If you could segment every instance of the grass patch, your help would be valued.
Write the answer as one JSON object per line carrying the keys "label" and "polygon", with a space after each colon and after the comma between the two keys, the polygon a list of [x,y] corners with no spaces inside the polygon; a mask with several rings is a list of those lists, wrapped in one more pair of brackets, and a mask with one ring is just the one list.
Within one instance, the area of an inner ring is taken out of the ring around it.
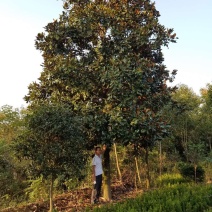
{"label": "grass patch", "polygon": [[206,185],[196,185],[183,184],[179,185],[175,185],[168,187],[155,190],[149,191],[136,198],[127,200],[127,201],[115,204],[112,204],[93,209],[92,211],[97,212],[156,212],[207,212],[211,211],[212,203],[212,186]]}

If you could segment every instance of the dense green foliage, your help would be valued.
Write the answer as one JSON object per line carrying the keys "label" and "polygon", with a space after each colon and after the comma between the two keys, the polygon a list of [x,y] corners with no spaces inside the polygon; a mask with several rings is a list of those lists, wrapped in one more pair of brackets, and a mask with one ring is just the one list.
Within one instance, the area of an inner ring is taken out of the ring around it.
{"label": "dense green foliage", "polygon": [[155,183],[157,187],[164,187],[174,185],[176,185],[188,182],[189,181],[180,174],[164,174],[161,176],[159,176]]}
{"label": "dense green foliage", "polygon": [[54,180],[59,175],[67,173],[69,177],[74,176],[80,176],[81,171],[86,163],[85,144],[85,140],[81,131],[81,119],[73,115],[73,113],[67,105],[51,105],[43,105],[34,109],[32,113],[29,113],[26,117],[26,129],[24,133],[18,137],[14,146],[18,157],[30,160],[30,170],[34,177],[43,175],[46,178],[51,175]]}
{"label": "dense green foliage", "polygon": [[169,72],[163,63],[162,46],[167,46],[171,42],[175,42],[176,35],[172,29],[167,29],[159,23],[158,18],[160,15],[152,2],[148,0],[142,1],[70,1],[66,0],[64,3],[64,10],[60,17],[60,19],[50,23],[45,27],[45,32],[39,33],[36,40],[36,46],[42,53],[44,59],[43,70],[39,79],[41,81],[32,83],[29,87],[29,93],[25,98],[32,106],[46,101],[57,102],[64,102],[68,103],[77,111],[92,119],[96,123],[88,122],[88,128],[93,134],[94,143],[98,142],[110,144],[114,139],[123,143],[136,142],[143,146],[154,146],[155,141],[166,133],[166,122],[161,116],[159,112],[164,105],[170,101],[171,94],[174,89],[167,85],[168,81],[172,82],[177,71]]}
{"label": "dense green foliage", "polygon": [[5,105],[0,108],[0,207],[10,205],[18,203],[16,202],[21,202],[25,200],[24,191],[28,184],[25,180],[27,179],[26,172],[26,164],[19,161],[17,159],[14,155],[15,154],[11,146],[11,142],[23,131],[24,127],[23,116],[26,110],[22,109],[15,109],[11,106]]}
{"label": "dense green foliage", "polygon": [[[195,181],[195,171],[195,167],[193,165],[189,164],[181,164],[179,165],[180,169],[180,172],[184,178],[189,179],[187,180]],[[197,166],[196,169],[196,176],[197,180],[196,181],[199,182],[203,182],[205,177],[205,173],[204,169],[200,166]]]}
{"label": "dense green foliage", "polygon": [[155,190],[144,193],[138,197],[134,199],[130,199],[124,202],[118,203],[114,205],[110,205],[99,208],[96,208],[92,211],[97,212],[147,212],[145,211],[152,212],[192,212],[196,212],[205,211],[211,207],[212,207],[212,186],[206,186],[200,185],[198,186],[190,185],[183,185],[171,186],[171,187],[158,190]]}

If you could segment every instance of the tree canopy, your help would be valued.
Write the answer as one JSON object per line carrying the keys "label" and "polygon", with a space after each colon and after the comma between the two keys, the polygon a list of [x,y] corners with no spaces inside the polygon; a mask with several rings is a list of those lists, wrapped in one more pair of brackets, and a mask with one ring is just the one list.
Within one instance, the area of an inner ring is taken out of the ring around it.
{"label": "tree canopy", "polygon": [[[155,4],[148,0],[140,1],[131,0],[113,1],[65,1],[64,2],[64,10],[58,19],[48,24],[45,28],[45,32],[38,33],[36,40],[36,48],[41,51],[44,59],[43,70],[38,83],[34,82],[29,87],[29,93],[25,98],[32,106],[46,101],[55,102],[64,102],[70,104],[78,114],[82,113],[89,117],[89,129],[95,127],[95,138],[104,143],[110,142],[115,139],[124,141],[128,143],[132,136],[137,138],[143,136],[144,131],[149,134],[151,132],[147,129],[151,124],[155,131],[159,131],[160,125],[165,122],[156,115],[167,102],[170,101],[170,95],[175,88],[167,87],[167,81],[173,81],[176,71],[169,72],[163,62],[164,60],[161,47],[176,41],[176,35],[172,29],[167,29],[159,23],[158,18],[160,16],[159,11],[155,8]],[[159,123],[154,126],[150,123],[152,119]]]}
{"label": "tree canopy", "polygon": [[24,133],[18,137],[14,147],[18,156],[21,158],[27,159],[31,161],[30,165],[31,175],[35,177],[43,175],[47,179],[50,175],[54,180],[59,175],[66,174],[70,177],[73,176],[75,177],[81,174],[87,158],[83,147],[85,140],[81,131],[81,121],[75,116],[73,114],[69,107],[61,105],[43,105],[38,107],[31,113],[26,116],[26,129]]}

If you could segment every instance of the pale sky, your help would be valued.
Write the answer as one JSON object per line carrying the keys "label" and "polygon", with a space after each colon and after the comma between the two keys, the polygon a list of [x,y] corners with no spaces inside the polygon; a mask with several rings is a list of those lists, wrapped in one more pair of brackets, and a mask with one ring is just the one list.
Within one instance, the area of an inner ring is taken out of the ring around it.
{"label": "pale sky", "polygon": [[[0,34],[0,100],[0,107],[7,104],[17,108],[27,105],[22,98],[28,93],[28,86],[31,82],[36,81],[39,76],[42,69],[41,65],[43,60],[39,51],[35,49],[34,44],[36,33],[43,32],[46,25],[54,19],[57,19],[62,10],[62,0],[0,0],[0,25],[1,29]],[[212,31],[212,0],[156,0],[156,8],[161,12],[160,23],[169,28],[173,28],[179,38],[176,44],[170,44],[169,49],[164,49],[165,64],[169,70],[177,69],[178,73],[174,84],[185,84],[194,90],[195,93],[199,94],[199,89],[205,87],[207,83],[212,83],[212,61],[211,57],[212,45],[211,39]]]}

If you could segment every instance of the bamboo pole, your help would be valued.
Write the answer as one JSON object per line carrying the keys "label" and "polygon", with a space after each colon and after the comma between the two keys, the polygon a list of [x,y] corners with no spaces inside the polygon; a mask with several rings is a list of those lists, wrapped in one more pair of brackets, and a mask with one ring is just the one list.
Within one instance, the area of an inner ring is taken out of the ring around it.
{"label": "bamboo pole", "polygon": [[122,175],[120,169],[118,157],[117,152],[116,143],[114,143],[114,149],[115,153],[116,163],[117,171],[119,180],[122,184]]}

